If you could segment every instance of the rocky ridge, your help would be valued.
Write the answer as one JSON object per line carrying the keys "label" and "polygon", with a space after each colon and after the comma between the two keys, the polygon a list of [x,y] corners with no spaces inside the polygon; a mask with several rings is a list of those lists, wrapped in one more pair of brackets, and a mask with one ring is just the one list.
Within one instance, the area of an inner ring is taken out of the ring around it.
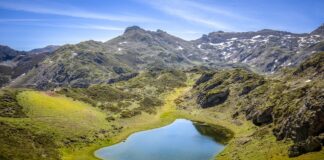
{"label": "rocky ridge", "polygon": [[[81,87],[87,87],[92,84],[105,83],[110,79],[145,70],[161,70],[169,68],[187,69],[196,66],[205,66],[209,68],[226,68],[244,67],[256,71],[267,73],[274,73],[282,68],[297,66],[302,60],[316,52],[324,50],[323,36],[320,31],[323,25],[310,34],[297,34],[288,32],[271,30],[267,29],[255,32],[213,32],[199,39],[192,41],[186,41],[180,38],[173,36],[162,30],[152,31],[145,30],[137,26],[127,27],[122,35],[108,41],[107,42],[89,41],[82,42],[75,45],[65,45],[56,50],[52,56],[46,56],[37,61],[40,65],[29,72],[27,76],[21,78],[12,86],[34,87],[40,89],[48,89],[62,86]],[[29,70],[34,67],[28,67]]]}

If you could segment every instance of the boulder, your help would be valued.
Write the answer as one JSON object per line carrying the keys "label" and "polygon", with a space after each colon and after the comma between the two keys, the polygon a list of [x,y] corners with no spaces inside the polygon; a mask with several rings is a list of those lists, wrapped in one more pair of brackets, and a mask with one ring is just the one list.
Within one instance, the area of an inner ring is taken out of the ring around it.
{"label": "boulder", "polygon": [[197,86],[203,83],[208,81],[213,78],[214,73],[205,73],[195,82],[195,86]]}
{"label": "boulder", "polygon": [[273,122],[272,111],[272,107],[271,107],[267,108],[267,109],[263,111],[259,111],[255,112],[254,117],[253,115],[252,121],[255,125],[259,126],[264,124],[268,124]]}
{"label": "boulder", "polygon": [[132,73],[128,74],[124,74],[119,76],[120,77],[109,79],[107,83],[110,84],[122,81],[126,81],[135,77],[139,74],[137,73]]}
{"label": "boulder", "polygon": [[228,90],[230,89],[223,89],[225,90],[220,90],[216,92],[206,93],[202,93],[198,95],[197,99],[197,103],[203,108],[213,107],[213,106],[221,104],[225,102],[228,97],[230,91]]}

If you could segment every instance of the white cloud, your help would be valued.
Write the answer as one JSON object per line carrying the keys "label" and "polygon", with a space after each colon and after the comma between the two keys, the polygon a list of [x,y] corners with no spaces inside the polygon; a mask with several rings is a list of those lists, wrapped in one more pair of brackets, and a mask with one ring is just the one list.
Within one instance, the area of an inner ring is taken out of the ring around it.
{"label": "white cloud", "polygon": [[231,18],[233,18],[239,20],[246,20],[253,21],[255,20],[249,17],[244,16],[240,14],[235,13],[232,11],[228,11],[228,9],[225,9],[220,7],[207,5],[188,0],[185,0],[181,2],[184,2],[185,4],[185,5],[189,6],[197,10],[201,10],[206,12],[213,13],[225,16]]}
{"label": "white cloud", "polygon": [[174,0],[170,1],[162,0],[147,1],[141,0],[137,0],[143,3],[148,4],[154,8],[163,12],[170,15],[183,19],[187,21],[204,25],[215,29],[230,30],[239,30],[223,20],[228,19],[246,21],[252,21],[254,20],[248,17],[245,17],[239,14],[236,14],[220,7],[215,6],[211,6],[189,0]]}
{"label": "white cloud", "polygon": [[58,7],[57,4],[54,8],[54,5],[51,7],[46,6],[42,5],[37,5],[33,4],[33,5],[25,3],[16,3],[4,2],[0,2],[0,7],[3,8],[13,10],[29,12],[43,14],[47,14],[64,16],[80,18],[92,19],[105,20],[115,21],[126,22],[156,22],[156,20],[150,18],[138,16],[116,15],[100,13],[92,12],[84,10],[77,8],[66,6],[62,7],[62,6]]}

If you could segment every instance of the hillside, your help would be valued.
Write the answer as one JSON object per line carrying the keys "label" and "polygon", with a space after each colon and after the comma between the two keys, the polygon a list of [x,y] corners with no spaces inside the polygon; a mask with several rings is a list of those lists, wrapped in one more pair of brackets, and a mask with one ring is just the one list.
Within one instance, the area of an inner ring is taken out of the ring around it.
{"label": "hillside", "polygon": [[[109,84],[98,84],[85,88],[64,87],[58,88],[53,91],[37,91],[22,89],[8,89],[1,91],[0,127],[7,132],[1,132],[0,139],[2,146],[0,152],[3,159],[93,159],[92,152],[101,146],[115,143],[136,131],[160,126],[171,122],[177,118],[185,118],[208,123],[218,126],[227,139],[231,139],[223,152],[218,155],[217,159],[287,159],[292,156],[296,159],[320,159],[324,157],[322,148],[323,142],[323,96],[323,52],[315,54],[296,68],[286,69],[271,77],[257,74],[244,69],[232,69],[218,70],[202,68],[196,68],[188,70],[155,70],[140,72],[136,76]],[[18,155],[15,151],[21,151]]]}
{"label": "hillside", "polygon": [[[283,75],[272,77],[264,77],[248,71],[240,69],[227,70],[221,71],[210,71],[204,74],[197,80],[195,85],[190,94],[186,95],[183,103],[180,103],[180,108],[187,110],[194,110],[200,108],[209,114],[221,114],[228,115],[227,119],[231,121],[238,127],[242,127],[246,120],[250,121],[256,126],[249,130],[250,134],[239,134],[236,140],[231,143],[224,153],[219,156],[220,159],[227,157],[224,159],[270,159],[263,156],[273,156],[277,150],[270,151],[262,156],[263,152],[261,151],[257,154],[251,151],[257,147],[264,148],[272,142],[267,138],[275,137],[276,141],[287,143],[280,147],[285,150],[283,154],[287,154],[291,157],[295,157],[308,152],[312,152],[321,150],[323,143],[323,120],[324,114],[323,93],[323,76],[324,52],[319,52],[304,62],[298,68],[287,71]],[[248,148],[244,151],[237,151],[237,147],[242,148]]]}

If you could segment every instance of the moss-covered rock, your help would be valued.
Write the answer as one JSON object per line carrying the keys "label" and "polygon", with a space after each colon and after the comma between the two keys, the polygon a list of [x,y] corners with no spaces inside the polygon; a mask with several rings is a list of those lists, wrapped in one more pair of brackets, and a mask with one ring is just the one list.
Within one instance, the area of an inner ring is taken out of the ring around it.
{"label": "moss-covered rock", "polygon": [[215,89],[211,90],[206,93],[199,94],[197,97],[197,102],[202,108],[206,108],[221,104],[225,102],[229,94],[230,90],[227,88],[223,89]]}

